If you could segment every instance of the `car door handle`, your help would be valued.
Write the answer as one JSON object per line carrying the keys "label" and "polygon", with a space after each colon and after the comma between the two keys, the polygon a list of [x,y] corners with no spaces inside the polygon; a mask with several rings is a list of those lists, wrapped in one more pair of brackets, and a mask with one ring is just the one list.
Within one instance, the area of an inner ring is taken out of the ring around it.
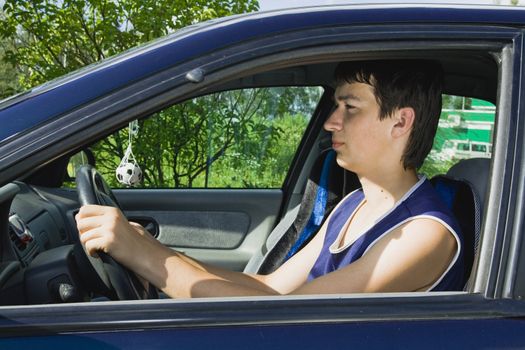
{"label": "car door handle", "polygon": [[159,234],[159,226],[157,222],[154,218],[148,217],[128,217],[128,221],[135,222],[139,224],[147,230],[153,237],[157,238]]}

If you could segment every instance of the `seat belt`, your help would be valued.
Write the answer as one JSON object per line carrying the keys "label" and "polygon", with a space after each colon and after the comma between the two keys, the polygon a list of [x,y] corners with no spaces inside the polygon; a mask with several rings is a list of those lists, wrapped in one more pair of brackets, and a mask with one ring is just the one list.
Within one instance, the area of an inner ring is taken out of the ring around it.
{"label": "seat belt", "polygon": [[315,232],[317,232],[324,218],[328,196],[328,183],[330,176],[330,169],[335,156],[335,151],[331,150],[326,155],[320,177],[313,209],[308,221],[305,227],[290,250],[285,257],[285,261],[292,257]]}

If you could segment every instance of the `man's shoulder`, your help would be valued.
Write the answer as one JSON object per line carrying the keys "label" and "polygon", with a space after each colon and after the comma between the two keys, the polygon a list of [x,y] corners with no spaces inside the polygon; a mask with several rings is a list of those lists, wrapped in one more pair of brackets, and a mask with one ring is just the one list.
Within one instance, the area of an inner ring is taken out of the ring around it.
{"label": "man's shoulder", "polygon": [[439,191],[449,191],[449,188],[441,189],[426,178],[419,187],[405,200],[404,204],[413,216],[424,215],[424,214],[431,215],[438,214],[453,218],[454,216],[451,209],[451,203],[447,203],[446,197],[450,195],[449,193],[443,193]]}

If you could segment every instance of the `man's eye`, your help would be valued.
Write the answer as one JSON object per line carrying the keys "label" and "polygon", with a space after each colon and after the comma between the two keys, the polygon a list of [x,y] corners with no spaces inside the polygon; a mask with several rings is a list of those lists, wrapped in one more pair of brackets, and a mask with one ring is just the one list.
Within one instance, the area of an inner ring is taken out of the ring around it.
{"label": "man's eye", "polygon": [[351,105],[345,104],[345,108],[346,110],[350,110],[355,109],[355,106]]}

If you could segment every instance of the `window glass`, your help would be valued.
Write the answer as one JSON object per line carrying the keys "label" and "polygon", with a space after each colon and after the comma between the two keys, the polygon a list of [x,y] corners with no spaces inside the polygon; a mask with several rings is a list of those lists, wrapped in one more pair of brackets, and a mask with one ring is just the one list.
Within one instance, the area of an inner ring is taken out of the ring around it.
{"label": "window glass", "polygon": [[430,177],[439,174],[445,174],[450,167],[461,159],[485,157],[490,159],[492,148],[495,114],[495,106],[490,102],[478,99],[457,96],[443,95],[443,107],[438,128],[432,149],[421,169],[420,172]]}
{"label": "window glass", "polygon": [[144,120],[139,121],[138,131],[130,136],[128,127],[101,141],[92,147],[96,160],[97,169],[101,172],[112,187],[126,187],[117,181],[115,172],[126,152],[127,147],[131,142],[132,156],[142,170],[143,180],[139,187],[164,188],[280,188],[312,114],[322,93],[322,87],[273,87],[227,91],[196,98],[167,108]]}

